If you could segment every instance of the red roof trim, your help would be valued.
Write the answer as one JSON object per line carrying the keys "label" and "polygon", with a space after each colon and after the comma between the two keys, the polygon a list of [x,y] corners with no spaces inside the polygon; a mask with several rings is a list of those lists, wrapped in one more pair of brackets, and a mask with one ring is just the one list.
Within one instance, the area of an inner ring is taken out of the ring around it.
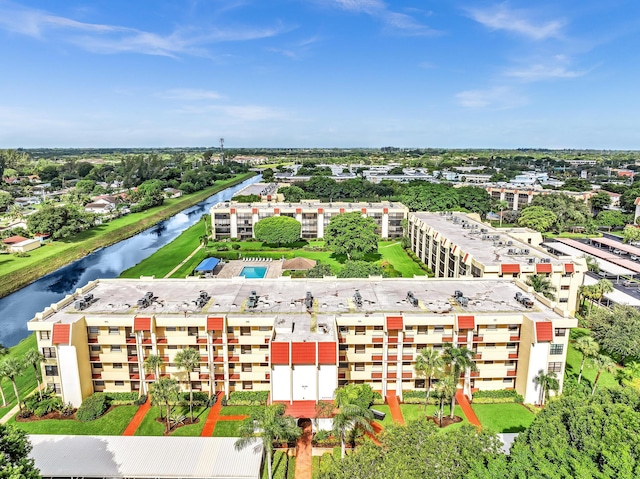
{"label": "red roof trim", "polygon": [[536,334],[537,342],[549,342],[553,340],[553,327],[552,322],[536,322]]}
{"label": "red roof trim", "polygon": [[207,331],[219,331],[223,330],[224,322],[224,318],[222,317],[208,317],[207,320]]}
{"label": "red roof trim", "polygon": [[67,345],[70,344],[70,335],[71,329],[70,324],[54,324],[53,327],[52,340],[52,344],[56,345],[59,344],[63,344]]}
{"label": "red roof trim", "polygon": [[536,273],[552,273],[552,265],[549,263],[540,263],[536,264]]}
{"label": "red roof trim", "polygon": [[329,364],[333,365],[337,364],[337,346],[336,342],[318,342],[318,364]]}
{"label": "red roof trim", "polygon": [[151,318],[149,317],[138,317],[134,318],[134,331],[151,331]]}
{"label": "red roof trim", "polygon": [[271,364],[282,365],[289,365],[289,350],[290,342],[272,342],[271,345]]}
{"label": "red roof trim", "polygon": [[564,270],[565,274],[570,273],[574,273],[575,271],[574,264],[572,263],[565,263],[564,266]]}
{"label": "red roof trim", "polygon": [[458,316],[458,329],[475,329],[475,317],[472,315],[467,315],[463,316]]}
{"label": "red roof trim", "polygon": [[467,259],[469,255],[468,253],[466,254],[465,255],[463,259],[463,262],[466,263],[467,261]]}
{"label": "red roof trim", "polygon": [[316,342],[292,342],[292,354],[291,352],[292,359],[292,364],[316,364]]}
{"label": "red roof trim", "polygon": [[520,265],[518,264],[501,264],[501,274],[503,274],[508,273],[506,274],[520,273]]}
{"label": "red roof trim", "polygon": [[387,316],[386,319],[387,330],[402,330],[403,328],[403,317],[401,316]]}

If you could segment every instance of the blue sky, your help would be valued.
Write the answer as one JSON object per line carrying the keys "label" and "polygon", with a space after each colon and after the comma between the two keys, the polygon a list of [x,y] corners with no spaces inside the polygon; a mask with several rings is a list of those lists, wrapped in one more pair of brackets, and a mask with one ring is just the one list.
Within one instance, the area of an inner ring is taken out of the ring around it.
{"label": "blue sky", "polygon": [[372,147],[581,148],[640,149],[640,3],[636,0],[486,1],[289,0],[98,0],[79,2],[72,0],[0,0],[0,148],[59,147],[213,146],[223,136],[227,147]]}

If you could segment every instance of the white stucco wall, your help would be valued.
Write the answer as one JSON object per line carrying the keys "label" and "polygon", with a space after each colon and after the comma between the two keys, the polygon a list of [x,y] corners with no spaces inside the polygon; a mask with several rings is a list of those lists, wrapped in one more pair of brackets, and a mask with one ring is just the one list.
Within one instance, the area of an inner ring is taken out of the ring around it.
{"label": "white stucco wall", "polygon": [[320,365],[318,373],[318,384],[319,394],[318,398],[321,400],[332,400],[334,393],[338,386],[337,383],[337,366],[333,365]]}
{"label": "white stucco wall", "polygon": [[289,401],[291,392],[290,387],[290,367],[287,365],[273,365],[271,374],[272,390],[272,400],[279,401]]}
{"label": "white stucco wall", "polygon": [[523,402],[533,404],[538,402],[539,394],[539,390],[536,386],[533,380],[538,374],[540,370],[547,372],[547,364],[549,349],[549,343],[535,343],[531,345],[530,353],[526,394]]}
{"label": "white stucco wall", "polygon": [[316,367],[313,365],[297,365],[293,367],[293,400],[316,400]]}
{"label": "white stucco wall", "polygon": [[60,366],[60,370],[61,384],[64,396],[64,400],[71,403],[75,407],[79,407],[82,402],[82,395],[76,350],[75,346],[70,346],[60,345],[58,348],[58,362]]}

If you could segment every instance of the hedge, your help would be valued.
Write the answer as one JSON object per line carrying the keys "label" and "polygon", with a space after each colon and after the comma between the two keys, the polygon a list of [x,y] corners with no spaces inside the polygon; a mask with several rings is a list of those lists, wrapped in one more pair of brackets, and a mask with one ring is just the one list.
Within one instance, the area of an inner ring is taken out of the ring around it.
{"label": "hedge", "polygon": [[253,406],[266,405],[268,400],[269,395],[269,391],[235,391],[230,393],[229,399],[226,399],[226,405],[248,405]]}
{"label": "hedge", "polygon": [[373,398],[372,405],[380,405],[385,404],[385,400],[379,392],[375,391],[373,393]]}
{"label": "hedge", "polygon": [[106,395],[102,393],[95,393],[83,401],[80,407],[76,412],[76,418],[83,422],[87,422],[96,419],[104,414],[108,408],[108,399]]}
{"label": "hedge", "polygon": [[473,403],[480,404],[505,403],[523,403],[523,397],[518,394],[516,390],[510,389],[508,390],[484,390],[478,391],[473,394]]}
{"label": "hedge", "polygon": [[[426,392],[425,390],[410,390],[408,391],[403,391],[403,402],[406,404],[425,404]],[[433,387],[428,402],[430,404],[439,404],[439,400],[437,399],[433,393]]]}

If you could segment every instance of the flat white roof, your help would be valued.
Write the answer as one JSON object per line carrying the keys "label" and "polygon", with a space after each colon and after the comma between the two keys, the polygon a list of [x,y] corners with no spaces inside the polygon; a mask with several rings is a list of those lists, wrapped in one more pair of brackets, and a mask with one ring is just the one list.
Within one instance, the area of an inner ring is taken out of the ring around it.
{"label": "flat white roof", "polygon": [[43,477],[172,478],[259,479],[262,459],[262,445],[258,443],[250,445],[239,451],[234,448],[236,438],[163,437],[81,436],[59,435],[30,435],[29,439],[33,446],[30,456]]}
{"label": "flat white roof", "polygon": [[[623,267],[617,265],[603,259],[594,257],[600,269],[616,276],[620,276],[627,275],[632,276],[636,274],[635,272]],[[581,257],[587,255],[585,252],[563,243],[556,241],[543,243],[545,246],[561,253],[577,257]]]}
{"label": "flat white roof", "polygon": [[[610,301],[620,305],[628,305],[636,307],[640,307],[640,300],[617,289],[614,289],[614,291],[610,293],[605,293],[603,297]],[[592,285],[596,284],[598,280],[590,276],[586,275],[584,277],[584,285]]]}

